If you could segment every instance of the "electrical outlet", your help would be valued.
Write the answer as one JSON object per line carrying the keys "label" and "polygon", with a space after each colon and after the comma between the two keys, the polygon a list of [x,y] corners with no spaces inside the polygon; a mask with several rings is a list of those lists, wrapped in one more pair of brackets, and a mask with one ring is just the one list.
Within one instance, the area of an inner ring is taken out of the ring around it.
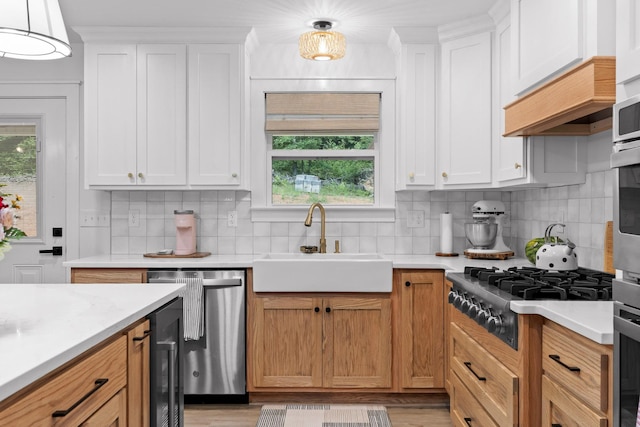
{"label": "electrical outlet", "polygon": [[424,227],[425,223],[424,215],[424,211],[408,211],[407,222],[407,227],[411,228],[415,228]]}
{"label": "electrical outlet", "polygon": [[129,210],[129,212],[128,223],[129,227],[139,227],[140,225],[140,214],[139,210]]}
{"label": "electrical outlet", "polygon": [[97,225],[100,227],[109,227],[110,225],[110,214],[107,212],[99,212],[97,217],[98,223]]}
{"label": "electrical outlet", "polygon": [[80,227],[95,227],[98,225],[98,221],[97,212],[89,210],[82,210],[80,216]]}
{"label": "electrical outlet", "polygon": [[227,222],[227,226],[230,227],[237,227],[237,211],[228,211]]}

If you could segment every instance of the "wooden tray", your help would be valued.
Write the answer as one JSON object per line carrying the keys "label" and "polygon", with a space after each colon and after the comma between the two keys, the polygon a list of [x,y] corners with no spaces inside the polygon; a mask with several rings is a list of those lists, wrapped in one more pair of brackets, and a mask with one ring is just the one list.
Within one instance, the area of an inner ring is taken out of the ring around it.
{"label": "wooden tray", "polygon": [[203,258],[208,256],[212,254],[209,252],[197,252],[192,254],[186,255],[165,254],[151,253],[147,253],[143,255],[144,257],[155,258]]}
{"label": "wooden tray", "polygon": [[514,252],[510,251],[491,253],[476,253],[465,250],[464,254],[467,258],[474,259],[488,259],[505,260],[509,258],[514,256]]}
{"label": "wooden tray", "polygon": [[456,257],[460,255],[457,253],[448,253],[436,252],[435,255],[441,257]]}

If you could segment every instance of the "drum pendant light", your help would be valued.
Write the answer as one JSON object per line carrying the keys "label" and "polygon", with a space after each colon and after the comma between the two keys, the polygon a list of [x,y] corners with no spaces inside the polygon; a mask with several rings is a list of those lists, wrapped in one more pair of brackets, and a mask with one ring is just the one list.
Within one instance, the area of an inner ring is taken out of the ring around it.
{"label": "drum pendant light", "polygon": [[332,23],[328,21],[315,21],[312,26],[318,31],[313,31],[302,34],[299,39],[299,47],[300,55],[306,59],[321,61],[334,60],[344,57],[346,48],[346,41],[344,35],[335,31],[329,31],[332,27]]}
{"label": "drum pendant light", "polygon": [[71,55],[71,49],[58,0],[5,0],[0,3],[0,57],[4,57],[20,59],[43,60],[67,57]]}

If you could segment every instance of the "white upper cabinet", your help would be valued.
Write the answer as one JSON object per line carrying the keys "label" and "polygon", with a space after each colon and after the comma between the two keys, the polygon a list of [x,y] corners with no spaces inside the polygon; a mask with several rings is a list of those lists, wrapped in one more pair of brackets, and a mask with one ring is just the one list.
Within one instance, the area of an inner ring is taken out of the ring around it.
{"label": "white upper cabinet", "polygon": [[184,45],[163,44],[137,45],[126,44],[103,45],[86,45],[85,52],[86,111],[85,140],[86,177],[88,186],[167,186],[186,185],[186,49]]}
{"label": "white upper cabinet", "polygon": [[[627,83],[640,77],[640,4],[635,0],[616,0],[616,83]],[[633,94],[624,94],[627,96]]]}
{"label": "white upper cabinet", "polygon": [[491,170],[492,160],[492,53],[491,32],[485,32],[442,42],[442,69],[439,140],[437,145],[438,155],[438,188],[464,185],[470,188],[477,186],[491,186],[492,178]]}
{"label": "white upper cabinet", "polygon": [[136,182],[140,185],[186,185],[186,46],[173,44],[143,44],[137,46],[137,165]]}
{"label": "white upper cabinet", "polygon": [[134,183],[137,171],[136,116],[136,45],[87,45],[85,49],[85,143],[84,148],[86,185],[130,185]]}
{"label": "white upper cabinet", "polygon": [[242,128],[244,99],[244,42],[250,29],[242,27],[231,29],[181,29],[143,28],[75,27],[85,43],[85,183],[87,187],[107,189],[176,189],[203,188],[218,189],[237,188],[244,183],[242,158],[247,155]]}
{"label": "white upper cabinet", "polygon": [[505,127],[505,113],[502,107],[514,100],[511,90],[511,65],[510,58],[511,36],[509,20],[505,18],[497,25],[495,35],[495,43],[496,63],[494,80],[496,89],[495,98],[496,99],[494,121],[496,125],[494,129],[494,179],[499,187],[502,182],[524,178],[526,174],[525,141],[523,137],[504,137],[502,134]]}
{"label": "white upper cabinet", "polygon": [[615,55],[615,2],[608,0],[511,0],[512,67],[513,77],[513,94],[520,95],[539,83],[572,66],[593,56]]}
{"label": "white upper cabinet", "polygon": [[241,114],[242,96],[241,45],[228,45],[202,44],[189,46],[189,87],[188,108],[189,184],[200,186],[238,186],[242,180],[241,171]]}
{"label": "white upper cabinet", "polygon": [[399,123],[398,189],[422,189],[435,187],[436,99],[436,60],[437,46],[433,44],[409,44],[402,47],[400,81],[401,89],[399,93],[400,98],[398,119]]}

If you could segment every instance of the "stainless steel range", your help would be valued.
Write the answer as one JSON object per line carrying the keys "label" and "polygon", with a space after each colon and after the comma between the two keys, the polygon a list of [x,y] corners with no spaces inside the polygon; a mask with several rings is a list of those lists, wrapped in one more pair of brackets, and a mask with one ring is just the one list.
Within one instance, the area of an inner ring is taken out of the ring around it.
{"label": "stainless steel range", "polygon": [[514,300],[611,300],[613,275],[595,270],[580,268],[576,270],[557,272],[530,267],[515,267],[503,270],[496,268],[469,267],[464,268],[464,273],[448,273],[447,277],[453,284],[447,300],[458,309],[508,345],[517,350],[518,346],[518,315],[510,309],[510,302]]}

